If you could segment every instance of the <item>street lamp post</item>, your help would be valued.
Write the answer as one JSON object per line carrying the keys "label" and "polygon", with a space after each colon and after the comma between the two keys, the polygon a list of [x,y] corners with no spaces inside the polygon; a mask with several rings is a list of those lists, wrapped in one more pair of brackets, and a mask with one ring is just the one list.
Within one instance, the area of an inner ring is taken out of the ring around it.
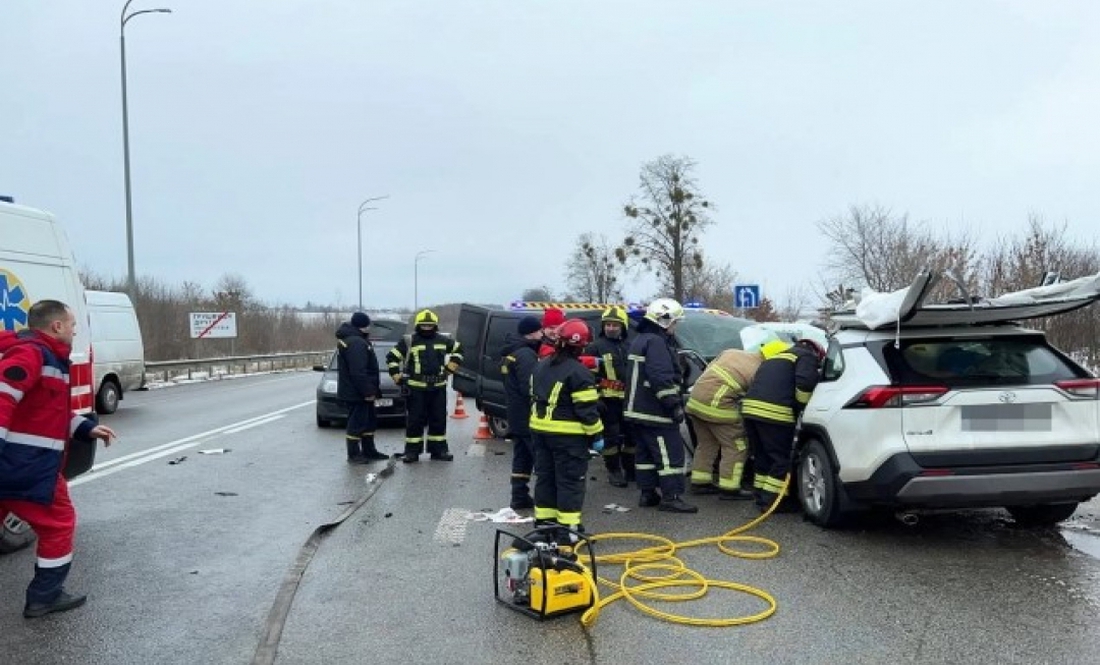
{"label": "street lamp post", "polygon": [[126,209],[127,271],[127,286],[131,299],[136,300],[136,280],[134,262],[133,231],[132,222],[132,205],[129,144],[127,86],[126,56],[125,45],[125,27],[127,22],[133,18],[142,14],[161,13],[171,13],[171,9],[163,8],[136,11],[128,14],[129,7],[133,0],[127,0],[120,15],[120,42],[122,109],[124,152],[124,170]]}
{"label": "street lamp post", "polygon": [[362,312],[363,306],[363,289],[362,266],[362,228],[361,221],[363,213],[369,210],[375,210],[378,208],[369,207],[368,204],[377,201],[383,200],[389,198],[388,194],[383,196],[373,197],[367,199],[362,202],[359,207],[357,217],[357,245],[358,267],[358,310]]}
{"label": "street lamp post", "polygon": [[428,254],[435,252],[437,250],[431,249],[419,251],[415,256],[414,261],[414,313],[419,309],[418,304],[418,266],[420,259]]}

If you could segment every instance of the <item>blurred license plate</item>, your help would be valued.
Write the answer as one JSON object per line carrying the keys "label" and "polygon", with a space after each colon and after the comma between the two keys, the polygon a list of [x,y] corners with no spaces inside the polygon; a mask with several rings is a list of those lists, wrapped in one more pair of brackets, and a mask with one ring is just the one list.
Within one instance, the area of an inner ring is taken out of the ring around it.
{"label": "blurred license plate", "polygon": [[1022,431],[1027,432],[1052,431],[1052,409],[1050,404],[986,405],[962,406],[962,430],[972,432]]}
{"label": "blurred license plate", "polygon": [[393,406],[393,400],[390,398],[379,398],[375,400],[376,407],[389,407]]}

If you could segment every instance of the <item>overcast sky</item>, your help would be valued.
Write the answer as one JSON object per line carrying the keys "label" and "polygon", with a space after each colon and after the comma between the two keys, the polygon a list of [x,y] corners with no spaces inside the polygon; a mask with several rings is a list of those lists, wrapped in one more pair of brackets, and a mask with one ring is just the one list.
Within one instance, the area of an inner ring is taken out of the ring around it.
{"label": "overcast sky", "polygon": [[[1100,229],[1100,2],[850,1],[812,2],[677,0],[135,0],[134,10],[168,6],[174,13],[138,16],[127,27],[136,271],[174,285],[188,279],[210,288],[224,272],[239,272],[265,302],[356,303],[356,209],[367,196],[390,195],[363,218],[365,301],[377,307],[412,305],[415,253],[436,250],[419,262],[419,302],[509,302],[530,286],[564,289],[564,262],[582,232],[595,231],[618,241],[625,228],[620,206],[636,191],[640,164],[668,152],[697,159],[699,183],[719,210],[704,238],[708,255],[780,300],[789,288],[816,283],[825,249],[815,223],[862,202],[880,204],[942,228],[968,227],[985,236],[1024,230],[1029,211],[1068,222],[1070,234],[1091,241]],[[59,216],[76,248],[78,262],[101,274],[125,276],[126,263],[118,24],[121,0],[0,0],[0,192]],[[638,280],[626,292],[632,300],[654,295],[651,280]]]}

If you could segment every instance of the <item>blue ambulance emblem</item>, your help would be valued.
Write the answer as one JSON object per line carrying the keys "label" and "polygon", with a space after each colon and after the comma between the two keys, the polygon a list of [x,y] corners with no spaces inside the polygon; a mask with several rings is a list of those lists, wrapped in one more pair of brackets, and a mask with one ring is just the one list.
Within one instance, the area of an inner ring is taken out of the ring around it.
{"label": "blue ambulance emblem", "polygon": [[10,271],[0,268],[0,330],[14,331],[26,328],[29,309],[31,305],[31,301],[21,281]]}

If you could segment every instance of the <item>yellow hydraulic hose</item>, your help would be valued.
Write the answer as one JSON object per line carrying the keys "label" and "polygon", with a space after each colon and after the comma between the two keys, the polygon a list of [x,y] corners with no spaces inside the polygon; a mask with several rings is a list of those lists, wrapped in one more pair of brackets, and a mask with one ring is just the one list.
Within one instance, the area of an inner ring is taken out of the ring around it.
{"label": "yellow hydraulic hose", "polygon": [[[748,559],[765,559],[778,556],[780,545],[771,539],[743,534],[759,525],[773,513],[786,493],[791,477],[787,473],[782,490],[766,511],[754,519],[722,535],[678,543],[657,535],[641,533],[609,533],[590,536],[590,543],[604,543],[614,540],[642,540],[657,544],[631,552],[597,555],[595,559],[598,566],[621,564],[624,568],[618,582],[600,577],[594,585],[594,604],[581,617],[582,625],[588,628],[594,625],[602,608],[622,598],[644,613],[670,622],[689,625],[715,627],[742,625],[761,621],[771,616],[777,609],[776,600],[767,592],[759,588],[730,581],[709,579],[689,568],[675,555],[678,550],[697,546],[714,544],[726,555]],[[703,597],[712,588],[729,589],[759,598],[767,605],[764,609],[752,615],[703,619],[664,612],[644,603],[641,599],[665,601],[688,601]],[[741,551],[730,546],[735,542],[750,543],[764,547],[758,551]],[[599,583],[615,589],[613,593],[601,598],[599,592]],[[685,592],[669,593],[657,590],[671,588],[689,589]],[[580,557],[591,562],[592,556],[577,552]]]}

